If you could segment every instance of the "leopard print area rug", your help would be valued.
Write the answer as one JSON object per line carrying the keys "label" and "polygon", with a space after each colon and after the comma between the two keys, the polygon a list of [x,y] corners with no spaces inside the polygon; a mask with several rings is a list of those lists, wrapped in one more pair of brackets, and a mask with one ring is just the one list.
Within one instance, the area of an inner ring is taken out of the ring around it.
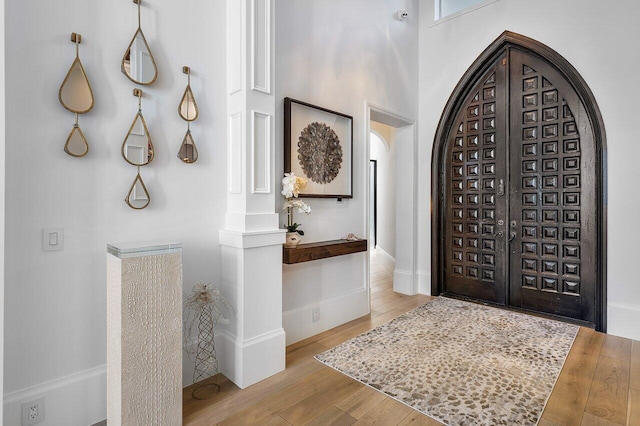
{"label": "leopard print area rug", "polygon": [[441,297],[316,356],[317,360],[441,422],[451,425],[533,425],[537,424],[577,334],[579,327],[565,323],[463,301]]}

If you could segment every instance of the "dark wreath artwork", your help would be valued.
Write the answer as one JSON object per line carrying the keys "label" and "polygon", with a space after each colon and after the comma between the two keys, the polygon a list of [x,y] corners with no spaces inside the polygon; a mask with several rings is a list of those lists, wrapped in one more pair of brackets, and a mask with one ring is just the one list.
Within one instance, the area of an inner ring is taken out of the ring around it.
{"label": "dark wreath artwork", "polygon": [[301,133],[298,142],[298,160],[306,176],[314,182],[321,184],[328,184],[336,178],[340,171],[343,159],[343,153],[339,138],[334,130],[324,123],[314,122],[306,126]]}

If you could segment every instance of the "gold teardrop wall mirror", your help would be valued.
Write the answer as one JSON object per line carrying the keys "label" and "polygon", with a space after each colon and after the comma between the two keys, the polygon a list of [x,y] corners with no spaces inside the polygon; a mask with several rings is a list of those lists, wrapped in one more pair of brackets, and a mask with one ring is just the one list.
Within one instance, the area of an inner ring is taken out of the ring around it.
{"label": "gold teardrop wall mirror", "polygon": [[72,33],[71,37],[71,41],[75,43],[76,47],[76,56],[61,85],[59,91],[59,100],[63,107],[74,113],[83,114],[91,110],[94,104],[94,99],[92,89],[81,61],[79,57],[79,45],[81,42],[81,34]]}
{"label": "gold teardrop wall mirror", "polygon": [[141,104],[142,91],[139,89],[133,89],[134,96],[138,97],[138,111],[135,116],[121,147],[121,153],[124,159],[130,164],[137,166],[144,166],[150,163],[154,157],[154,149],[151,137],[146,122],[142,113]]}
{"label": "gold teardrop wall mirror", "polygon": [[86,155],[89,150],[89,146],[84,134],[78,124],[75,124],[73,128],[68,137],[64,147],[64,151],[68,154],[74,157],[82,157]]}
{"label": "gold teardrop wall mirror", "polygon": [[64,151],[69,155],[75,157],[83,157],[89,152],[89,146],[87,140],[79,126],[78,115],[86,113],[92,109],[94,105],[94,99],[92,89],[81,61],[79,57],[79,45],[82,40],[82,35],[75,33],[71,33],[71,40],[75,45],[75,58],[64,79],[60,87],[58,94],[59,100],[62,106],[69,111],[75,113],[75,123],[73,128],[68,137],[64,146]]}
{"label": "gold teardrop wall mirror", "polygon": [[198,158],[198,151],[195,142],[192,137],[190,130],[187,130],[177,156],[182,162],[189,164],[196,162]]}
{"label": "gold teardrop wall mirror", "polygon": [[137,4],[138,8],[138,27],[123,57],[121,65],[121,70],[129,79],[135,83],[143,85],[150,85],[157,79],[158,73],[156,63],[148,43],[141,28],[141,24],[140,11],[142,0],[133,0],[133,3]]}
{"label": "gold teardrop wall mirror", "polygon": [[178,107],[178,111],[181,118],[186,121],[193,121],[197,119],[199,114],[197,104],[194,97],[190,84],[190,68],[184,65],[183,69],[183,73],[187,74],[188,78],[188,82],[184,93],[180,103]]}
{"label": "gold teardrop wall mirror", "polygon": [[149,205],[150,201],[150,196],[138,170],[138,173],[124,201],[132,208],[138,210],[144,209]]}

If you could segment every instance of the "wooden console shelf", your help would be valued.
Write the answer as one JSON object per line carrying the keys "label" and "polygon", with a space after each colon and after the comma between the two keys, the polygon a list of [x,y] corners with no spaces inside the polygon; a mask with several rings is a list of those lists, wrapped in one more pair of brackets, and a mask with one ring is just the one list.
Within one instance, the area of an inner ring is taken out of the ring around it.
{"label": "wooden console shelf", "polygon": [[358,241],[342,240],[337,240],[318,242],[298,245],[296,248],[287,248],[283,247],[283,263],[288,264],[292,264],[311,261],[365,251],[367,250],[367,239],[357,240]]}

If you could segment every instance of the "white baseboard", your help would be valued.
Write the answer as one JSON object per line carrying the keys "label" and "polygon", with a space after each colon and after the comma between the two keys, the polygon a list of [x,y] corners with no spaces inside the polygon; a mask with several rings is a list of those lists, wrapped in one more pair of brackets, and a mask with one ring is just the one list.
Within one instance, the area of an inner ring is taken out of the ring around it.
{"label": "white baseboard", "polygon": [[431,275],[429,271],[419,270],[417,274],[418,276],[418,288],[417,290],[419,294],[431,295]]}
{"label": "white baseboard", "polygon": [[241,341],[225,330],[219,332],[216,341],[219,349],[218,356],[220,363],[220,370],[225,376],[242,389],[269,377],[285,369],[286,356],[285,351],[285,330],[281,328],[265,334]]}
{"label": "white baseboard", "polygon": [[[369,294],[367,289],[359,289],[351,293],[333,298],[320,301],[316,303],[291,310],[283,312],[283,326],[286,332],[286,344],[289,345],[297,342],[368,314],[369,312]],[[319,308],[319,321],[315,322],[312,321],[312,312],[314,308]]]}
{"label": "white baseboard", "polygon": [[41,397],[45,397],[45,420],[37,426],[83,426],[92,425],[106,419],[106,364],[100,366],[4,395],[4,413],[3,424],[7,426],[21,426],[22,408],[22,403],[30,401]]}
{"label": "white baseboard", "polygon": [[622,303],[608,303],[607,308],[607,333],[610,334],[635,340],[640,340],[640,327],[637,326],[640,322],[640,306],[624,304]]}
{"label": "white baseboard", "polygon": [[411,271],[406,271],[395,268],[394,272],[393,283],[393,288],[394,292],[395,292],[407,295],[412,295],[416,294],[413,281],[413,275]]}

